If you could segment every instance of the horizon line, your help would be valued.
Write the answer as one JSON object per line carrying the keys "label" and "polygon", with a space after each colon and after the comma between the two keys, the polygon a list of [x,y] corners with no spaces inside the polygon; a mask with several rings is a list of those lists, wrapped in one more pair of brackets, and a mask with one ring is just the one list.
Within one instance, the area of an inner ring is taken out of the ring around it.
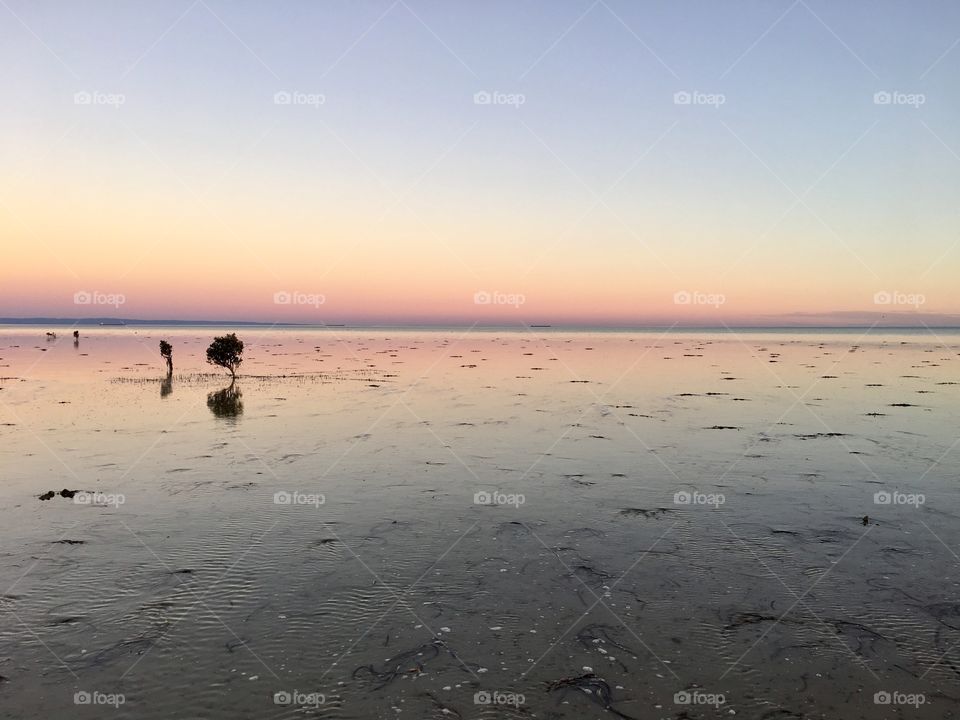
{"label": "horizon line", "polygon": [[628,325],[613,323],[576,323],[570,322],[548,323],[488,323],[459,321],[330,323],[323,322],[305,323],[284,321],[184,319],[143,319],[108,317],[68,318],[42,317],[0,317],[0,326],[54,325],[112,327],[162,327],[166,326],[199,327],[232,327],[334,329],[481,329],[574,330],[587,329],[610,330],[713,330],[719,331],[744,329],[769,330],[814,330],[819,329],[842,330],[914,330],[933,329],[960,330],[960,324],[942,324],[922,323],[909,325],[870,323],[809,324],[797,322],[786,324],[752,323],[729,323],[709,324],[674,322]]}

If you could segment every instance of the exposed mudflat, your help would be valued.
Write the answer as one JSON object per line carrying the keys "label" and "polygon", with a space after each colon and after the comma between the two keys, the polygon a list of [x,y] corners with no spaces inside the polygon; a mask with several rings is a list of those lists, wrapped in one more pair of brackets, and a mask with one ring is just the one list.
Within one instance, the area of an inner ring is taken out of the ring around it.
{"label": "exposed mudflat", "polygon": [[[713,718],[960,718],[960,448],[960,336],[956,333],[595,333],[458,331],[242,330],[248,353],[235,385],[201,361],[213,329],[108,328],[49,342],[41,329],[0,329],[0,718]],[[174,344],[174,376],[166,378],[157,346],[162,337]]]}

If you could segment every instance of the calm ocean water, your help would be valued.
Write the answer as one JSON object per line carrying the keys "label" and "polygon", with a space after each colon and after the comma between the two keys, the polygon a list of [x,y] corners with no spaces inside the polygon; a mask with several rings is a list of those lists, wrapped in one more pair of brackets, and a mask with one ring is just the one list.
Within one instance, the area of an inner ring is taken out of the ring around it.
{"label": "calm ocean water", "polygon": [[[247,355],[236,383],[204,362],[204,350],[219,327],[81,328],[77,344],[64,327],[0,327],[0,717],[231,718],[583,718],[960,718],[960,504],[957,499],[960,411],[960,333],[955,330],[592,330],[241,328]],[[158,349],[161,338],[174,345],[174,375],[167,379]]]}

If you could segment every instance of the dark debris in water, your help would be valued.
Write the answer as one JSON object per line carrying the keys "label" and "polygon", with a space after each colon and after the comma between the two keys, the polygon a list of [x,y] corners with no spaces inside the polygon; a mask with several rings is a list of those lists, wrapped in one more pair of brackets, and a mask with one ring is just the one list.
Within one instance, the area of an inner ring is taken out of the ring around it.
{"label": "dark debris in water", "polygon": [[428,698],[433,704],[436,709],[446,717],[463,718],[462,714],[452,707],[442,702],[437,696],[429,692],[427,692],[423,695]]}
{"label": "dark debris in water", "polygon": [[83,655],[79,660],[74,663],[75,667],[88,668],[107,666],[122,659],[127,658],[132,654],[141,655],[148,651],[163,636],[163,630],[159,628],[154,628],[149,631],[131,638],[125,639],[96,652]]}
{"label": "dark debris in water", "polygon": [[59,491],[50,490],[38,496],[41,501],[49,500],[58,495],[65,498],[73,498],[80,491],[67,489],[65,488]]}
{"label": "dark debris in water", "polygon": [[600,643],[604,643],[616,648],[624,651],[636,656],[636,652],[631,648],[619,642],[616,638],[623,632],[622,628],[607,624],[594,623],[586,626],[577,633],[577,639],[585,648],[591,648]]}
{"label": "dark debris in water", "polygon": [[728,624],[723,629],[726,631],[737,629],[744,626],[754,625],[767,622],[778,624],[802,624],[801,621],[795,620],[782,616],[752,612],[735,612],[730,616]]}
{"label": "dark debris in water", "polygon": [[53,625],[67,625],[74,624],[81,621],[83,618],[79,616],[65,616],[54,619],[50,624]]}
{"label": "dark debris in water", "polygon": [[[463,663],[449,647],[439,640],[434,640],[389,658],[384,662],[383,666],[379,668],[372,664],[360,666],[353,671],[352,675],[353,679],[368,679],[374,683],[377,690],[385,687],[400,677],[407,675],[417,675],[424,672],[425,665],[441,656],[441,651],[445,651],[462,667],[471,668]],[[471,669],[475,671],[480,666],[476,666]]]}
{"label": "dark debris in water", "polygon": [[224,644],[228,652],[232,653],[238,648],[246,646],[246,642],[243,638],[238,638],[229,640]]}
{"label": "dark debris in water", "polygon": [[572,690],[577,690],[583,693],[593,702],[618,717],[628,720],[636,720],[630,716],[623,713],[613,707],[613,692],[609,685],[606,681],[592,673],[588,673],[578,676],[565,678],[547,683],[548,692],[559,692],[563,698]]}
{"label": "dark debris in water", "polygon": [[634,517],[637,516],[642,516],[646,518],[655,518],[666,514],[672,512],[670,508],[659,508],[648,509],[640,508],[625,508],[620,510],[619,514],[621,515]]}

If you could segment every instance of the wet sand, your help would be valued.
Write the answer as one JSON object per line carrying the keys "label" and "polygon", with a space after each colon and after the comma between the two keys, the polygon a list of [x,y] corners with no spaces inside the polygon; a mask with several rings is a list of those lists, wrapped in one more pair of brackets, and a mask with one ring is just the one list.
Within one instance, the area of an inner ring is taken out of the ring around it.
{"label": "wet sand", "polygon": [[[0,328],[0,538],[0,717],[405,718],[943,718],[960,717],[960,528],[956,495],[960,406],[960,333],[657,332],[242,330],[247,356],[236,384],[203,362],[203,350],[217,329],[85,328],[76,347],[65,329],[50,341],[39,328]],[[174,345],[175,375],[167,382],[157,345],[163,337]]]}

